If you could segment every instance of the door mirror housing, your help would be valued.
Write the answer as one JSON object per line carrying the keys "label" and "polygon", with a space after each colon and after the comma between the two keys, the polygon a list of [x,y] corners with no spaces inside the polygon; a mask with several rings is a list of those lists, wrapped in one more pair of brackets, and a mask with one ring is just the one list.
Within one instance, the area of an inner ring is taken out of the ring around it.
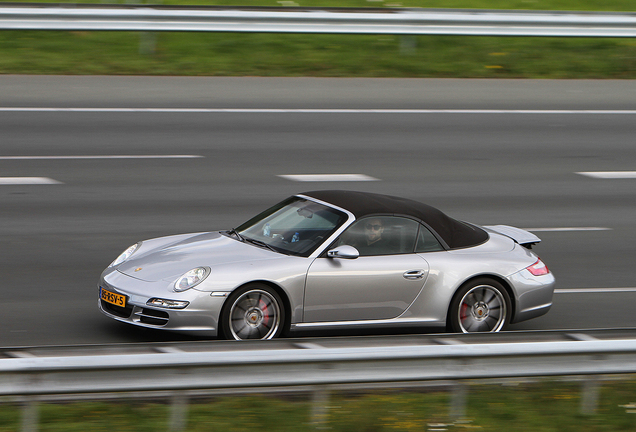
{"label": "door mirror housing", "polygon": [[355,247],[348,245],[341,245],[327,252],[327,257],[331,258],[354,259],[358,258],[360,256],[359,252]]}

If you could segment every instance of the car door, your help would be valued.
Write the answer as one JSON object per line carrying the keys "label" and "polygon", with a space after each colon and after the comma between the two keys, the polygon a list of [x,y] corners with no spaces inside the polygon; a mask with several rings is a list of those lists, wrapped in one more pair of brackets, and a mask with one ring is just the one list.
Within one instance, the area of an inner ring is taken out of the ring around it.
{"label": "car door", "polygon": [[[402,314],[420,293],[428,275],[429,267],[425,259],[414,253],[419,223],[408,218],[389,216],[382,217],[368,217],[355,222],[339,239],[338,245],[351,245],[360,251],[360,257],[352,259],[320,257],[316,259],[309,268],[306,281],[304,305],[304,323],[392,319]],[[382,246],[378,241],[369,243],[369,239],[378,234],[369,231],[381,231]],[[371,246],[380,246],[377,250]]]}

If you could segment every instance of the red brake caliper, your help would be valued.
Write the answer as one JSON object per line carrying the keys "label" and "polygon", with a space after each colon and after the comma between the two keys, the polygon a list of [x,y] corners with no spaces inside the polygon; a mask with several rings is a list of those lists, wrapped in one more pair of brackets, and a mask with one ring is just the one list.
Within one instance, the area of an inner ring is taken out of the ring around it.
{"label": "red brake caliper", "polygon": [[468,305],[464,303],[463,303],[460,308],[460,320],[462,320],[462,321],[467,317],[468,313],[467,314],[468,306]]}
{"label": "red brake caliper", "polygon": [[268,308],[266,303],[262,300],[260,300],[259,303],[259,307],[261,310],[263,318],[263,321],[262,321],[265,326],[268,326],[269,322],[271,318],[269,314],[267,312]]}

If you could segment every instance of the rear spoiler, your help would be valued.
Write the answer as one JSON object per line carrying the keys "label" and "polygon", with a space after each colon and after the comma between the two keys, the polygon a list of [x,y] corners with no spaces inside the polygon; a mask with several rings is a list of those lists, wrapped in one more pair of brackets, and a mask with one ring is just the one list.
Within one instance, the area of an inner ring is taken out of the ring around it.
{"label": "rear spoiler", "polygon": [[493,226],[484,226],[483,228],[506,236],[512,239],[519,244],[529,249],[535,244],[539,243],[541,240],[540,238],[528,231],[518,228],[510,226],[504,225],[495,225]]}

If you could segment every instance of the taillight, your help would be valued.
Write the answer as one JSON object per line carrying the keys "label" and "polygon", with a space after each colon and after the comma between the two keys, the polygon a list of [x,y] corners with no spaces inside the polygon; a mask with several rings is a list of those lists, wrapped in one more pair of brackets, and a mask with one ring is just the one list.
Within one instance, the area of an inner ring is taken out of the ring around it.
{"label": "taillight", "polygon": [[527,269],[532,275],[537,276],[545,275],[549,273],[551,273],[550,272],[548,268],[541,260],[542,259],[538,259],[535,263],[528,267],[527,268]]}

